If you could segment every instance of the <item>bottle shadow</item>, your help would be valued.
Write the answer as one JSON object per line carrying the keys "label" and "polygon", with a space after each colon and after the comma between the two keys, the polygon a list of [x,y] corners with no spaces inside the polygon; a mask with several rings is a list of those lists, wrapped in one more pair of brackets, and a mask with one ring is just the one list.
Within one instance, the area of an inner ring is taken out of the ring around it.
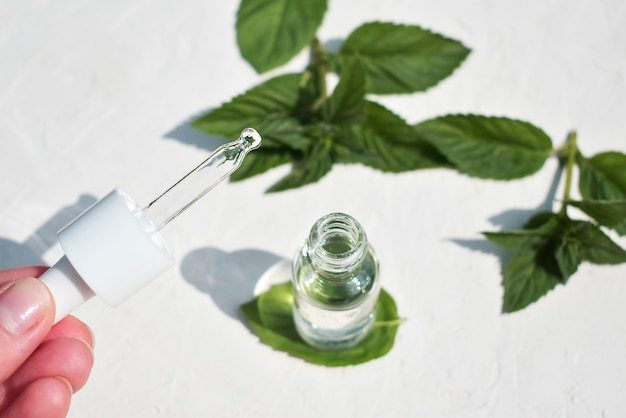
{"label": "bottle shadow", "polygon": [[57,232],[96,202],[96,198],[87,194],[82,194],[75,203],[69,205],[62,208],[47,221],[39,227],[23,242],[18,242],[5,238],[0,237],[0,270],[8,269],[18,267],[36,265],[46,265],[42,257],[57,241]]}
{"label": "bottle shadow", "polygon": [[[191,252],[184,257],[180,265],[180,270],[184,280],[191,284],[200,291],[209,295],[220,309],[226,314],[234,319],[241,320],[240,306],[254,297],[259,283],[266,281],[263,279],[274,266],[284,264],[286,259],[266,251],[255,249],[244,249],[231,252],[226,252],[217,248],[200,248]],[[280,280],[287,281],[290,277],[281,277]]]}

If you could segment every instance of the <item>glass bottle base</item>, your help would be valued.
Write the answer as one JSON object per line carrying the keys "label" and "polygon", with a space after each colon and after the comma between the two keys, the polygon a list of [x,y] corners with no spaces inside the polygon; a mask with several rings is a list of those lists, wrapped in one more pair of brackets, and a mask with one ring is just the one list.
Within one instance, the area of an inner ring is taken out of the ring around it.
{"label": "glass bottle base", "polygon": [[350,328],[338,329],[323,329],[316,327],[299,313],[297,308],[293,308],[293,315],[296,329],[301,338],[308,344],[318,349],[330,351],[337,351],[347,349],[356,345],[360,342],[367,336],[375,321],[375,311],[366,316],[362,322],[356,326]]}

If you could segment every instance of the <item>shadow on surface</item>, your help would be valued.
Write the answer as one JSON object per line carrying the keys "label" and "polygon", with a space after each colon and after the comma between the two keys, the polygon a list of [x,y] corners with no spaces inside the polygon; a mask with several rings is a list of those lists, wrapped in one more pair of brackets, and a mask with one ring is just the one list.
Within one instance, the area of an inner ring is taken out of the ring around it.
{"label": "shadow on surface", "polygon": [[230,140],[235,140],[236,138],[229,139],[219,136],[206,134],[200,130],[193,127],[192,123],[201,116],[211,110],[207,110],[196,115],[185,121],[170,131],[165,134],[165,138],[177,140],[182,143],[211,152]]}
{"label": "shadow on surface", "polygon": [[17,267],[33,265],[43,265],[47,264],[42,260],[43,255],[57,242],[57,232],[97,201],[92,195],[82,194],[75,203],[62,208],[47,221],[33,232],[24,242],[20,243],[4,238],[0,238],[0,269],[7,269]]}
{"label": "shadow on surface", "polygon": [[497,256],[502,262],[506,256],[506,251],[500,247],[486,239],[450,239],[450,241],[460,246],[462,246],[483,254],[489,254]]}
{"label": "shadow on surface", "polygon": [[245,303],[254,297],[254,291],[257,284],[263,276],[271,267],[285,259],[265,251],[253,249],[244,249],[229,253],[216,248],[201,248],[191,252],[185,256],[180,265],[181,273],[184,279],[202,292],[209,294],[219,308],[228,315],[238,320],[242,320],[239,308],[241,304]]}
{"label": "shadow on surface", "polygon": [[[556,171],[545,199],[534,209],[510,209],[493,216],[488,219],[495,226],[499,226],[501,230],[516,230],[521,229],[526,222],[535,214],[546,211],[551,211],[554,200],[555,201],[558,188],[563,170],[560,166]],[[503,267],[508,258],[508,252],[502,249],[498,246],[490,242],[486,239],[451,239],[452,242],[475,251],[487,254],[493,254],[497,256]]]}
{"label": "shadow on surface", "polygon": [[556,195],[563,172],[563,168],[559,167],[556,171],[545,199],[534,209],[513,209],[502,212],[489,218],[489,221],[495,226],[500,226],[503,230],[521,229],[526,222],[535,214],[540,212],[551,211],[553,204],[556,199]]}

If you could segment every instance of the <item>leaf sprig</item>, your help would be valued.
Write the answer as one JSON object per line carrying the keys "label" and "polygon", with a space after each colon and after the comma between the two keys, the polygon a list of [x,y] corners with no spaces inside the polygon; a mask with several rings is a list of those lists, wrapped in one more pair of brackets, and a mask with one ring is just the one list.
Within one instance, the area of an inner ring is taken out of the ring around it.
{"label": "leaf sprig", "polygon": [[[501,232],[484,232],[485,236],[491,241],[514,252],[504,269],[504,311],[510,312],[522,309],[538,299],[559,284],[565,284],[583,261],[595,264],[617,264],[626,262],[626,252],[602,231],[601,227],[612,229],[620,235],[626,234],[626,155],[615,152],[600,153],[588,159],[579,152],[574,131],[558,154],[561,162],[565,169],[566,181],[560,211],[556,213],[544,212],[534,215],[524,226],[522,230]],[[579,190],[584,200],[577,201],[570,198],[575,164],[580,171]],[[578,208],[591,217],[593,221],[571,219],[567,210],[569,206]]]}
{"label": "leaf sprig", "polygon": [[[278,75],[251,89],[196,120],[193,126],[208,133],[231,137],[246,126],[253,126],[264,135],[264,146],[247,159],[231,180],[242,180],[286,163],[292,163],[292,171],[267,191],[274,192],[302,186],[315,182],[326,175],[336,163],[360,163],[386,172],[398,172],[437,167],[451,167],[450,161],[406,121],[382,105],[368,99],[367,94],[410,93],[427,90],[452,73],[470,52],[459,42],[415,26],[374,22],[364,24],[351,33],[337,52],[330,52],[310,33],[311,61],[302,73]],[[265,26],[256,28],[254,43],[241,32],[250,24],[247,20],[264,21],[266,9],[259,9],[254,16],[248,10],[250,1],[244,0],[241,4],[237,27],[241,53],[258,70],[272,69],[284,63],[285,49],[294,55],[302,49],[275,43],[270,54],[264,49],[254,47],[257,38],[272,39],[258,32]],[[280,22],[283,32],[299,32],[296,38],[304,37],[307,27],[301,27],[295,19]],[[330,95],[326,81],[330,72],[339,75],[338,83]],[[300,2],[290,2],[284,7],[296,9],[305,7]],[[287,15],[307,15],[304,9]],[[325,9],[327,2],[318,0],[319,6]],[[275,0],[265,3],[282,3]]]}
{"label": "leaf sprig", "polygon": [[[293,2],[286,0],[241,0],[236,27],[239,47],[243,57],[261,74],[286,63],[308,45],[311,59],[303,72],[275,76],[197,119],[193,125],[204,132],[235,138],[244,127],[253,126],[264,134],[264,146],[249,156],[230,180],[238,181],[260,174],[280,165],[291,164],[291,171],[267,190],[274,192],[300,187],[317,181],[331,171],[334,164],[358,163],[386,172],[400,172],[437,167],[450,168],[474,177],[501,180],[517,179],[536,173],[552,155],[557,157],[566,169],[566,183],[561,210],[557,213],[541,213],[530,219],[520,231],[485,232],[488,239],[512,251],[512,257],[503,270],[504,310],[509,312],[521,309],[541,297],[558,284],[565,283],[583,261],[599,264],[626,263],[626,253],[602,231],[608,228],[621,235],[626,234],[626,156],[619,152],[604,152],[587,159],[578,148],[575,134],[571,134],[563,147],[554,151],[551,138],[541,129],[528,122],[502,117],[454,114],[441,116],[412,125],[383,105],[372,100],[371,95],[422,93],[452,74],[471,51],[460,42],[417,26],[382,22],[366,22],[349,34],[337,52],[325,48],[316,35],[328,6],[328,0]],[[574,166],[578,168],[581,201],[570,198]],[[567,213],[568,207],[576,207],[589,216],[591,220],[573,220]],[[340,79],[332,92],[328,90],[327,79],[332,72]]]}

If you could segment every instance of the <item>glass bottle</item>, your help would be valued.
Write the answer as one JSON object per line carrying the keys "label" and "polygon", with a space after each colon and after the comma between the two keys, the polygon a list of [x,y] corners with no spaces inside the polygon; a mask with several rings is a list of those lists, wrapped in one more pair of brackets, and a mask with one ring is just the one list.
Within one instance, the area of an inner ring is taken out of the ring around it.
{"label": "glass bottle", "polygon": [[327,350],[340,350],[354,346],[364,338],[372,327],[375,320],[377,299],[380,290],[378,261],[362,227],[353,217],[342,213],[331,213],[318,220],[312,228],[308,237],[301,246],[293,261],[294,306],[293,312],[296,329],[303,340],[314,347]]}

